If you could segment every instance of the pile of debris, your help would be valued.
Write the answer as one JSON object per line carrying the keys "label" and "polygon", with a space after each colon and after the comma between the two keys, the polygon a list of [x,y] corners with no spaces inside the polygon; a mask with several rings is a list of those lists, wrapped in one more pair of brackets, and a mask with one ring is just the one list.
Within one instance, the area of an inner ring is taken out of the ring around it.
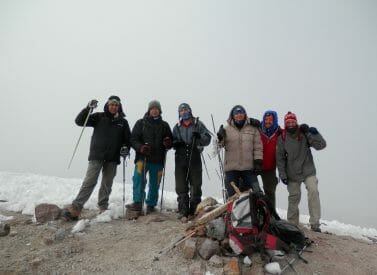
{"label": "pile of debris", "polygon": [[[289,268],[298,274],[293,264],[298,259],[308,263],[301,255],[311,243],[298,228],[280,219],[274,210],[269,207],[268,202],[264,203],[265,198],[263,194],[259,194],[246,192],[231,198],[227,203],[220,205],[212,198],[207,198],[198,206],[195,219],[189,223],[185,235],[166,248],[160,251],[155,260],[158,260],[160,256],[179,246],[185,259],[201,259],[208,261],[206,265],[220,269],[223,274],[263,273],[263,269],[269,274],[280,274]],[[203,273],[203,266],[199,265],[194,273]]]}

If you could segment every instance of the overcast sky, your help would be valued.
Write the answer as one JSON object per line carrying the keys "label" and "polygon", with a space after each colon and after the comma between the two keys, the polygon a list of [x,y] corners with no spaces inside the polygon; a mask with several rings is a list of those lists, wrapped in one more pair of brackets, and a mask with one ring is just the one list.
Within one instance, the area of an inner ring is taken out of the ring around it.
{"label": "overcast sky", "polygon": [[[243,104],[249,116],[261,118],[265,110],[272,109],[278,111],[280,124],[286,111],[295,112],[299,122],[317,127],[329,144],[325,150],[314,153],[318,176],[323,218],[377,228],[376,210],[377,182],[376,108],[377,98],[377,1],[323,1],[224,1],[220,0],[206,1],[28,1],[0,0],[0,170],[44,174],[70,178],[83,178],[87,167],[87,159],[92,128],[86,129],[71,168],[66,169],[81,129],[74,124],[75,117],[91,98],[99,99],[99,112],[109,96],[113,94],[120,96],[131,127],[145,113],[149,100],[158,99],[162,105],[164,119],[173,127],[177,120],[177,106],[182,102],[188,102],[197,116],[212,130],[210,114],[214,114],[216,127],[225,122],[233,105]],[[205,154],[211,180],[203,174],[205,195],[221,197],[221,184],[216,176],[217,160],[208,159],[209,147]],[[166,181],[166,188],[174,191],[173,152],[169,152]],[[287,208],[287,194],[283,184],[278,184],[278,207]],[[127,183],[131,182],[133,166],[132,160],[127,166]],[[307,213],[306,199],[301,204],[302,213]],[[116,180],[121,183],[121,165]],[[303,186],[303,200],[306,193]]]}

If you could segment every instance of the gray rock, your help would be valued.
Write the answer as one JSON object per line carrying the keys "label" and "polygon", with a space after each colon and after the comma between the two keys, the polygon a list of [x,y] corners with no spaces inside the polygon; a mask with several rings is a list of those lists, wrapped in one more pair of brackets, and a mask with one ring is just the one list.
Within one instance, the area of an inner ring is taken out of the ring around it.
{"label": "gray rock", "polygon": [[209,239],[205,239],[205,240],[199,247],[198,252],[201,257],[206,260],[210,259],[213,255],[221,253],[220,252],[220,247],[217,241],[213,241]]}
{"label": "gray rock", "polygon": [[186,240],[184,244],[183,251],[183,257],[187,259],[193,259],[195,257],[196,251],[196,239],[191,238],[191,239]]}
{"label": "gray rock", "polygon": [[218,218],[209,222],[208,223],[206,226],[207,231],[207,236],[211,238],[216,239],[220,241],[224,239],[225,237],[225,223],[223,218],[221,217],[219,218]]}
{"label": "gray rock", "polygon": [[222,257],[218,256],[219,255],[215,255],[211,257],[209,261],[209,265],[214,267],[221,268],[222,268],[224,264],[223,261]]}
{"label": "gray rock", "polygon": [[205,265],[202,262],[198,261],[199,262],[194,262],[194,263],[190,265],[189,270],[189,274],[192,275],[205,275],[206,271]]}
{"label": "gray rock", "polygon": [[61,241],[64,240],[66,233],[65,229],[63,228],[59,228],[61,229],[58,229],[54,236],[55,240]]}
{"label": "gray rock", "polygon": [[10,232],[10,226],[6,223],[0,223],[0,237],[3,236],[7,236]]}
{"label": "gray rock", "polygon": [[57,206],[53,204],[42,203],[42,204],[37,205],[35,208],[35,215],[37,223],[46,223],[44,222],[55,220],[59,218],[60,217],[61,209]]}

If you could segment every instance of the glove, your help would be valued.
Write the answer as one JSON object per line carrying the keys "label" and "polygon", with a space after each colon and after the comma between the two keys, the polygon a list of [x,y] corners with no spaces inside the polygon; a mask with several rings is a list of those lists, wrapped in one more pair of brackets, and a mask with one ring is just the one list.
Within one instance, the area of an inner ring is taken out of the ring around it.
{"label": "glove", "polygon": [[300,127],[301,132],[305,134],[308,132],[309,128],[310,127],[306,124],[301,124]]}
{"label": "glove", "polygon": [[163,140],[163,144],[166,149],[170,149],[172,146],[172,139],[169,137],[165,137]]}
{"label": "glove", "polygon": [[201,137],[200,133],[196,130],[195,129],[192,133],[192,137],[197,138],[195,139],[200,139]]}
{"label": "glove", "polygon": [[317,129],[314,127],[310,127],[308,130],[309,133],[315,135],[319,133]]}
{"label": "glove", "polygon": [[224,139],[226,135],[226,132],[223,126],[224,125],[221,125],[218,132],[217,133],[218,142],[219,141],[225,140]]}
{"label": "glove", "polygon": [[180,147],[184,147],[185,146],[185,142],[181,141],[174,141],[173,143],[173,147],[176,149]]}
{"label": "glove", "polygon": [[288,179],[284,178],[285,179],[281,179],[282,183],[286,185],[288,185]]}
{"label": "glove", "polygon": [[140,151],[143,155],[148,156],[150,154],[151,150],[151,146],[147,144],[145,144],[141,146]]}
{"label": "glove", "polygon": [[120,155],[121,157],[126,158],[129,154],[129,148],[126,146],[122,146],[120,150]]}
{"label": "glove", "polygon": [[256,175],[260,175],[262,171],[262,163],[263,161],[259,159],[255,159],[257,160],[254,160],[254,172]]}
{"label": "glove", "polygon": [[98,101],[99,100],[94,99],[90,101],[89,102],[87,106],[89,108],[95,109],[97,107]]}
{"label": "glove", "polygon": [[261,124],[259,120],[258,119],[250,118],[249,119],[249,124],[254,127],[259,128],[261,127]]}

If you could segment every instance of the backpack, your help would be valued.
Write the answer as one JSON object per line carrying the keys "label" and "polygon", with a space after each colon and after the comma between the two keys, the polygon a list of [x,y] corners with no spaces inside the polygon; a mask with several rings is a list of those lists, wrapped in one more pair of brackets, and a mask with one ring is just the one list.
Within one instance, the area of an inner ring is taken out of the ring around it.
{"label": "backpack", "polygon": [[232,203],[228,204],[227,212],[225,216],[225,222],[229,240],[229,244],[235,254],[245,254],[249,255],[257,251],[274,250],[286,248],[286,244],[277,237],[270,233],[270,223],[272,219],[276,219],[280,220],[280,218],[275,211],[264,194],[260,192],[250,192],[248,193],[244,193],[236,200]]}

